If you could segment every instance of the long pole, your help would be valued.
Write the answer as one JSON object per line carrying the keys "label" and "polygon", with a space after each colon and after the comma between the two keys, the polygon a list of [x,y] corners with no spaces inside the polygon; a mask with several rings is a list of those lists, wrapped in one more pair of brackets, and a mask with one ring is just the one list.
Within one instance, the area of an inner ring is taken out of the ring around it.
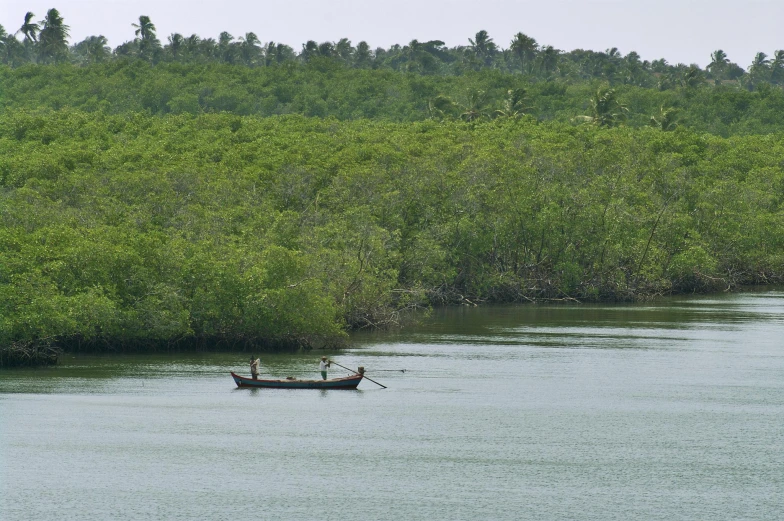
{"label": "long pole", "polygon": [[[341,365],[333,361],[330,361],[330,363],[347,370],[355,373],[356,374],[360,374],[358,372]],[[363,374],[362,375],[363,377],[368,380],[380,386],[381,387],[386,389],[387,387],[371,379]]]}

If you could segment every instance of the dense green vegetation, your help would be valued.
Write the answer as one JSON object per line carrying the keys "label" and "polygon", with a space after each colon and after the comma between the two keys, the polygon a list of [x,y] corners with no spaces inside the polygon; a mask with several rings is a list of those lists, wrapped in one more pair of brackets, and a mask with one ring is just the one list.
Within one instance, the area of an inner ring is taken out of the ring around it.
{"label": "dense green vegetation", "polygon": [[52,8],[40,22],[29,12],[13,35],[0,26],[0,65],[0,100],[0,108],[69,108],[102,113],[148,112],[152,114],[222,112],[261,116],[296,114],[345,120],[366,118],[396,121],[420,121],[428,119],[461,119],[466,121],[531,114],[540,121],[589,122],[604,126],[623,124],[634,127],[652,125],[668,131],[679,125],[716,135],[763,134],[782,131],[784,101],[784,50],[774,51],[772,59],[761,51],[745,71],[720,49],[711,54],[709,66],[670,64],[664,59],[643,60],[634,50],[623,56],[615,47],[602,52],[581,49],[561,51],[518,32],[505,49],[481,30],[463,46],[449,48],[437,40],[374,49],[364,40],[355,46],[346,37],[336,42],[305,42],[299,52],[284,44],[273,42],[262,43],[253,32],[237,38],[223,31],[217,39],[171,34],[162,45],[152,21],[147,15],[128,25],[129,35],[135,37],[112,50],[103,36],[92,36],[71,46],[67,41],[69,29],[59,12]]}
{"label": "dense green vegetation", "polygon": [[[629,85],[615,87],[592,81],[570,83],[562,81],[534,82],[525,76],[489,70],[454,76],[428,76],[384,70],[359,70],[330,61],[256,68],[218,64],[197,65],[169,64],[152,65],[136,60],[81,67],[68,64],[53,66],[28,65],[15,69],[0,67],[0,106],[9,109],[70,108],[108,114],[143,112],[157,115],[229,112],[239,115],[262,115],[301,114],[313,117],[334,117],[341,120],[374,119],[403,122],[429,119],[471,121],[518,117],[526,113],[541,121],[575,122],[585,115],[605,126],[624,124],[633,128],[660,124],[651,118],[661,119],[663,113],[670,111],[671,128],[681,126],[718,135],[761,134],[784,131],[784,89],[767,85],[752,92],[731,86],[680,87],[664,91]],[[614,106],[603,105],[600,98],[610,92],[614,95]]]}
{"label": "dense green vegetation", "polygon": [[72,348],[160,346],[196,342],[278,346],[340,341],[343,329],[394,322],[397,309],[416,304],[553,299],[632,299],[640,295],[723,289],[740,284],[781,280],[784,266],[782,137],[749,137],[726,139],[678,131],[542,124],[528,118],[469,125],[458,122],[393,123],[305,118],[297,116],[261,118],[227,114],[154,116],[139,114],[110,115],[64,110],[53,112],[8,111],[0,117],[0,253],[0,341],[5,344],[53,339]]}
{"label": "dense green vegetation", "polygon": [[22,42],[0,29],[0,165],[0,364],[51,362],[60,349],[130,350],[201,346],[275,349],[341,344],[348,329],[396,324],[403,309],[420,306],[551,300],[626,301],[670,293],[711,291],[784,280],[784,92],[780,87],[784,52],[770,62],[763,54],[746,72],[717,50],[708,69],[644,62],[633,53],[560,52],[518,33],[508,50],[499,49],[483,30],[465,47],[447,49],[439,41],[371,51],[366,43],[304,44],[301,54],[279,44],[262,45],[254,35],[206,40],[173,36],[162,47],[147,16],[134,25],[138,38],[111,51],[97,38],[68,47],[63,19],[51,11],[40,25],[26,16]]}
{"label": "dense green vegetation", "polygon": [[665,59],[643,60],[634,50],[623,56],[615,47],[602,52],[580,49],[564,51],[542,44],[524,33],[517,33],[505,48],[482,29],[464,45],[450,48],[438,39],[374,49],[365,41],[305,42],[299,52],[282,43],[263,42],[252,31],[238,38],[224,31],[216,39],[172,33],[162,44],[152,20],[144,15],[128,24],[130,40],[111,50],[104,36],[92,36],[73,45],[68,45],[69,27],[57,9],[50,9],[41,20],[28,11],[13,35],[0,26],[0,64],[0,104],[1,108],[67,108],[115,114],[131,111],[155,114],[221,112],[261,116],[296,114],[345,120],[366,118],[396,121],[419,121],[427,119],[461,119],[467,121],[531,114],[540,121],[588,122],[603,126],[622,124],[635,127],[650,125],[669,131],[680,125],[717,135],[762,134],[782,131],[784,104],[784,50],[774,51],[772,58],[760,51],[745,71],[720,49],[711,54],[708,66],[669,64]]}

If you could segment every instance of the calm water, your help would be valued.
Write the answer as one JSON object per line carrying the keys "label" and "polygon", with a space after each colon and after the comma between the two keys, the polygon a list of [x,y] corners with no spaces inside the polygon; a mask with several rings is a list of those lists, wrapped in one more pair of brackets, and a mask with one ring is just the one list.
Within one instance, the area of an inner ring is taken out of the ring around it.
{"label": "calm water", "polygon": [[[389,387],[385,390],[365,380],[358,391],[259,390],[235,389],[228,371],[248,372],[245,353],[142,357],[70,357],[56,368],[25,371],[0,371],[0,520],[198,519],[471,520],[776,520],[784,514],[784,291],[671,300],[635,306],[543,306],[464,308],[434,314],[427,324],[398,334],[357,336],[353,347],[332,357],[346,367],[365,366],[370,377]],[[316,377],[318,354],[262,357],[263,373],[276,376]]]}

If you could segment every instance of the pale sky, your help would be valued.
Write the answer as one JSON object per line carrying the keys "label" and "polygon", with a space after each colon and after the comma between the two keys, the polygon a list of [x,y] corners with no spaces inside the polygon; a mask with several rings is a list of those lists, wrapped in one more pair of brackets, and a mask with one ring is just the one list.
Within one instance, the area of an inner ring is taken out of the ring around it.
{"label": "pale sky", "polygon": [[756,53],[762,51],[770,56],[778,49],[784,49],[784,32],[780,29],[784,15],[784,1],[754,0],[445,0],[292,0],[288,2],[256,0],[0,0],[0,22],[10,34],[22,25],[25,13],[32,10],[36,21],[43,19],[48,9],[56,7],[70,27],[71,45],[91,35],[104,35],[112,48],[135,37],[133,24],[141,14],[151,17],[163,45],[171,33],[217,38],[223,30],[237,37],[253,31],[262,42],[273,41],[290,45],[298,52],[307,40],[336,42],[345,36],[355,44],[364,39],[373,48],[407,43],[412,40],[442,40],[450,47],[464,44],[483,28],[500,47],[507,48],[514,34],[521,31],[539,42],[566,51],[578,48],[600,51],[616,46],[624,55],[634,50],[647,60],[665,58],[668,62],[707,65],[714,50],[723,49],[732,61],[747,69]]}

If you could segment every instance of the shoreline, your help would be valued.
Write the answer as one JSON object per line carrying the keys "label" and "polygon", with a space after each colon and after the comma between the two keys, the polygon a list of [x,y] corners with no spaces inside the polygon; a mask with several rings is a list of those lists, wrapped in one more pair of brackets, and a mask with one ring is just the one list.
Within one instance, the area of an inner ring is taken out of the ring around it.
{"label": "shoreline", "polygon": [[[252,342],[238,338],[233,341],[227,337],[221,340],[192,338],[133,345],[109,340],[91,344],[80,343],[78,348],[73,349],[74,339],[68,339],[59,342],[55,339],[18,341],[0,347],[0,369],[29,368],[52,366],[58,365],[60,357],[69,354],[122,354],[126,355],[160,353],[186,353],[223,351],[230,352],[291,353],[330,348],[339,349],[343,346],[317,346],[303,344],[293,345],[283,345],[279,342],[259,340]],[[610,304],[625,305],[674,297],[681,297],[690,295],[703,297],[712,295],[769,292],[784,288],[783,284],[769,284],[765,285],[741,286],[727,291],[716,291],[700,293],[681,293],[669,295],[653,295],[632,301],[581,301],[577,299],[545,299],[529,302],[484,302],[467,299],[462,303],[448,304],[433,306],[433,309],[452,309],[464,306],[483,307],[498,305],[506,306],[515,305],[525,306],[541,304],[552,305]],[[121,348],[112,347],[120,344]]]}

